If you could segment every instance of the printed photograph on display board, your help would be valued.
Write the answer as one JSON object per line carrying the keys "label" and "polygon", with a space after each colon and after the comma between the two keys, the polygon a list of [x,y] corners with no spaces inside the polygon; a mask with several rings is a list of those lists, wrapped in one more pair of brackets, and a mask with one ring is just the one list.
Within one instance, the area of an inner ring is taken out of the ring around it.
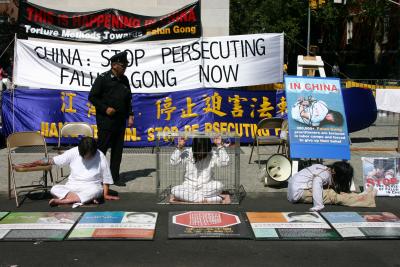
{"label": "printed photograph on display board", "polygon": [[75,226],[73,230],[68,237],[69,240],[78,239],[82,240],[85,239],[127,239],[150,240],[154,238],[156,224],[158,213],[156,212],[132,212],[117,211],[113,212],[86,212]]}
{"label": "printed photograph on display board", "polygon": [[312,158],[335,159],[350,159],[350,150],[346,118],[345,113],[340,83],[340,79],[333,78],[285,76],[285,90],[287,99],[290,147],[290,153],[292,158]]}
{"label": "printed photograph on display board", "polygon": [[399,217],[392,213],[388,212],[321,212],[322,216],[330,223],[343,238],[370,239],[396,239],[400,238],[400,221]]}
{"label": "printed photograph on display board", "polygon": [[236,238],[249,239],[251,236],[247,224],[242,215],[238,212],[203,211],[188,211],[184,212],[169,212],[169,228],[168,237],[172,239],[187,238]]}
{"label": "printed photograph on display board", "polygon": [[0,221],[0,239],[7,241],[23,241],[40,240],[59,241],[64,239],[64,238],[71,229],[82,213],[78,212],[12,212]]}
{"label": "printed photograph on display board", "polygon": [[400,175],[400,158],[394,158],[372,157],[362,157],[363,175],[364,187],[367,188],[373,186],[377,191],[377,196],[400,196],[400,187],[399,183]]}
{"label": "printed photograph on display board", "polygon": [[246,214],[254,234],[256,240],[268,239],[269,240],[334,240],[341,239],[339,235],[330,226],[317,212],[247,212]]}

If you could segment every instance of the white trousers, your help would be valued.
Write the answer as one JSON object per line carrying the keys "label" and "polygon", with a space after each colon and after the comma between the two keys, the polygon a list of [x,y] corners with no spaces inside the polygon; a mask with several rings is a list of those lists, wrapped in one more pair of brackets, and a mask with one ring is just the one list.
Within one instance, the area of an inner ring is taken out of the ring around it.
{"label": "white trousers", "polygon": [[171,191],[172,194],[177,200],[189,202],[202,202],[208,199],[214,198],[221,194],[223,186],[222,182],[216,181],[211,181],[207,183],[197,187],[189,185],[185,181],[182,185],[174,186]]}
{"label": "white trousers", "polygon": [[51,188],[51,194],[55,196],[60,199],[63,199],[70,192],[77,194],[80,199],[80,202],[84,204],[85,203],[89,202],[102,196],[103,192],[103,188],[101,184],[92,184],[86,185],[78,184],[80,185],[68,184],[68,183],[65,185],[56,185]]}

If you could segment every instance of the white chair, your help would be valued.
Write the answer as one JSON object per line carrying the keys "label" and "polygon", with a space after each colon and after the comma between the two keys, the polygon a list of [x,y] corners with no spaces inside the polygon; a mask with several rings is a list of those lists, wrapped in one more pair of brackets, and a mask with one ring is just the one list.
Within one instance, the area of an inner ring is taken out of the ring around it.
{"label": "white chair", "polygon": [[[64,124],[62,128],[60,129],[58,143],[57,149],[59,155],[63,153],[65,151],[61,146],[61,138],[64,137],[78,137],[80,136],[93,137],[94,133],[92,128],[89,123],[83,122],[69,122]],[[64,178],[63,169],[63,168],[60,168],[60,176]],[[56,182],[59,182],[58,177],[59,179],[58,173],[58,171],[56,177]]]}

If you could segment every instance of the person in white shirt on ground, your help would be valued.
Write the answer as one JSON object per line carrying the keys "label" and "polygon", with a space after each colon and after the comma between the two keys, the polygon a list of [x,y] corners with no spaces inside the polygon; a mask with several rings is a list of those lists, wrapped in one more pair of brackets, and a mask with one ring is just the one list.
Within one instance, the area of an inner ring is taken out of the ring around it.
{"label": "person in white shirt on ground", "polygon": [[214,138],[214,144],[218,147],[213,149],[211,141],[209,138],[193,138],[192,148],[184,149],[185,142],[185,138],[179,138],[177,148],[171,156],[170,161],[171,165],[183,164],[185,168],[184,180],[183,184],[173,187],[171,193],[175,199],[186,202],[209,203],[220,203],[224,199],[220,195],[224,185],[219,181],[215,180],[213,168],[218,167],[227,166],[229,163],[229,156],[223,146],[221,136]]}
{"label": "person in white shirt on ground", "polygon": [[350,192],[351,183],[353,178],[353,168],[349,163],[342,161],[338,161],[329,166],[325,166],[320,164],[315,164],[302,170],[295,174],[289,179],[287,197],[290,203],[313,203],[313,207],[309,210],[314,211],[319,211],[323,209],[325,204],[332,204],[356,207],[376,207],[375,201],[376,191],[371,187],[365,192],[359,194]]}
{"label": "person in white shirt on ground", "polygon": [[51,188],[51,194],[55,197],[49,201],[49,205],[54,206],[62,204],[74,204],[79,205],[90,202],[98,203],[97,200],[103,196],[105,200],[118,200],[120,197],[109,195],[109,185],[114,183],[113,181],[108,163],[105,156],[97,147],[95,139],[91,137],[83,137],[80,141],[77,147],[68,150],[62,154],[54,157],[52,159],[48,159],[48,163],[58,166],[70,166],[71,172],[65,185],[56,185]]}
{"label": "person in white shirt on ground", "polygon": [[325,124],[331,124],[339,126],[343,125],[343,116],[339,111],[330,110],[325,102],[311,97],[307,99],[301,97],[295,103],[291,110],[291,115],[293,119],[297,121],[312,127],[317,127],[321,126]]}

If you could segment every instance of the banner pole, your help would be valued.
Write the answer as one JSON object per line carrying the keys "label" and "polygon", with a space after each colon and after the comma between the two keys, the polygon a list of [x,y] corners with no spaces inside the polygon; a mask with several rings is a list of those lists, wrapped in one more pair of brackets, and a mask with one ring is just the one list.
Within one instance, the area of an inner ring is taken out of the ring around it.
{"label": "banner pole", "polygon": [[11,41],[3,51],[0,56],[0,58],[3,56],[9,47],[14,41],[15,38],[14,37]]}

